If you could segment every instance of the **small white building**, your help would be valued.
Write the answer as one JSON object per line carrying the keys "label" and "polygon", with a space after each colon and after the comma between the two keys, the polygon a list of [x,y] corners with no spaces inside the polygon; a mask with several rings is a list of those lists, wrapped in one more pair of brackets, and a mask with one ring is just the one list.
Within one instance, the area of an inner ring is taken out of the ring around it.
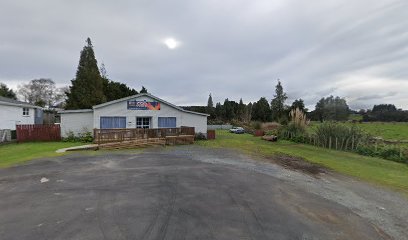
{"label": "small white building", "polygon": [[172,128],[184,126],[195,127],[196,133],[200,133],[206,134],[207,130],[207,114],[200,113],[189,111],[163,100],[148,93],[143,93],[93,106],[93,109],[71,110],[59,111],[61,118],[61,136],[65,137],[70,133],[77,135],[86,132],[92,132],[94,128],[99,129],[126,128]]}
{"label": "small white building", "polygon": [[23,124],[43,124],[43,113],[42,108],[28,103],[8,98],[0,96],[0,129],[5,129],[16,130],[16,125]]}

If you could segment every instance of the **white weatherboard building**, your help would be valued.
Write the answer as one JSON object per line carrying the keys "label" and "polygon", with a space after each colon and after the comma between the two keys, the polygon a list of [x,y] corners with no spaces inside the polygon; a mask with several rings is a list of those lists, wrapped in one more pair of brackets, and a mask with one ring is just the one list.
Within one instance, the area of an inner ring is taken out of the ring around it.
{"label": "white weatherboard building", "polygon": [[25,124],[43,124],[43,113],[42,108],[28,103],[0,96],[0,129],[5,129],[16,130],[16,125]]}
{"label": "white weatherboard building", "polygon": [[182,108],[165,101],[148,93],[140,94],[96,105],[92,109],[70,110],[60,111],[61,119],[61,133],[62,137],[66,137],[71,132],[75,135],[86,132],[92,132],[94,128],[99,129],[126,128],[171,128],[184,126],[191,127],[195,127],[196,133],[200,133],[206,134],[207,130],[207,117],[210,115],[185,110]]}

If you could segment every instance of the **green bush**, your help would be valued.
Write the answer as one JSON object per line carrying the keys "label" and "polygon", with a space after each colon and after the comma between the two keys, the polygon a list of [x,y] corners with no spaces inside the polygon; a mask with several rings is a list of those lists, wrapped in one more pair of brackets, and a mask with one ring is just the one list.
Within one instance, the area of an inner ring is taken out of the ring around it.
{"label": "green bush", "polygon": [[76,135],[71,131],[70,131],[66,133],[67,137],[63,138],[62,141],[65,142],[79,142],[88,143],[93,142],[93,138],[92,133],[87,131],[88,132],[79,133],[78,136],[74,136]]}
{"label": "green bush", "polygon": [[367,143],[370,137],[369,135],[364,132],[358,127],[356,125],[348,126],[340,123],[332,122],[324,122],[316,127],[315,134],[312,136],[315,140],[318,145],[323,147],[336,149],[341,150],[352,150],[357,148],[361,144]]}
{"label": "green bush", "polygon": [[374,157],[378,157],[389,160],[399,162],[408,162],[408,157],[399,147],[393,146],[383,146],[375,147],[374,143],[369,145],[357,146],[356,152],[362,155]]}
{"label": "green bush", "polygon": [[207,138],[204,133],[198,132],[200,133],[196,133],[195,136],[195,140],[207,140]]}
{"label": "green bush", "polygon": [[263,127],[262,126],[261,122],[257,121],[256,121],[251,124],[253,129],[258,130],[259,130]]}

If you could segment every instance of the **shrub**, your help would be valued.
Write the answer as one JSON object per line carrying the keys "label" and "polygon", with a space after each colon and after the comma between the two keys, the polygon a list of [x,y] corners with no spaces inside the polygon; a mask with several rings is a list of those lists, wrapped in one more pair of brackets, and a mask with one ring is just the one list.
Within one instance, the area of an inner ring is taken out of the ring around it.
{"label": "shrub", "polygon": [[279,129],[282,125],[276,122],[265,122],[267,123],[262,123],[261,125],[261,129],[265,130],[266,131]]}
{"label": "shrub", "polygon": [[260,130],[262,127],[262,126],[261,122],[257,121],[256,121],[252,123],[252,128],[256,130]]}
{"label": "shrub", "polygon": [[76,137],[75,135],[72,131],[68,131],[66,134],[67,136],[61,140],[64,142],[79,142],[88,143],[93,142],[93,139],[92,132],[87,131],[85,132],[79,133]]}
{"label": "shrub", "polygon": [[207,139],[206,135],[200,132],[198,133],[196,133],[195,136],[195,140],[207,140]]}
{"label": "shrub", "polygon": [[351,150],[356,149],[358,145],[362,144],[367,143],[369,139],[369,135],[363,132],[360,128],[355,125],[347,126],[343,124],[332,122],[325,122],[317,126],[315,133],[313,137],[317,143],[316,144],[324,147],[342,150]]}
{"label": "shrub", "polygon": [[89,132],[80,133],[79,135],[79,139],[77,139],[81,142],[88,143],[93,142],[94,139],[93,138],[92,133],[88,131]]}
{"label": "shrub", "polygon": [[394,161],[399,162],[408,162],[408,155],[398,147],[394,146],[389,146],[385,145],[385,146],[376,147],[372,144],[367,144],[369,145],[358,146],[356,150],[356,152],[362,155],[374,157],[379,157],[385,159]]}

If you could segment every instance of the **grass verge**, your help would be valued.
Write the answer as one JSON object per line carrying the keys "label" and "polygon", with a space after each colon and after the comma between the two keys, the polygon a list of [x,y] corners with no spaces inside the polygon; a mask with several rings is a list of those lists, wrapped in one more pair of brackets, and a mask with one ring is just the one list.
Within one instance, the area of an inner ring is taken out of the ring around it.
{"label": "grass verge", "polygon": [[321,148],[313,146],[284,141],[275,142],[275,143],[265,141],[257,137],[247,134],[239,135],[220,130],[216,132],[216,139],[208,141],[198,141],[197,144],[207,147],[217,147],[237,149],[245,153],[268,157],[278,154],[285,154],[297,157],[301,157],[310,162],[321,165],[327,168],[343,174],[355,177],[367,181],[389,187],[402,192],[408,197],[408,165],[394,162],[377,158],[363,156],[349,152],[338,151]]}
{"label": "grass verge", "polygon": [[22,163],[33,159],[40,158],[50,157],[63,155],[65,153],[56,153],[55,151],[59,149],[64,148],[75,146],[83,145],[83,143],[57,142],[31,142],[29,143],[16,143],[0,145],[0,168],[8,167]]}

